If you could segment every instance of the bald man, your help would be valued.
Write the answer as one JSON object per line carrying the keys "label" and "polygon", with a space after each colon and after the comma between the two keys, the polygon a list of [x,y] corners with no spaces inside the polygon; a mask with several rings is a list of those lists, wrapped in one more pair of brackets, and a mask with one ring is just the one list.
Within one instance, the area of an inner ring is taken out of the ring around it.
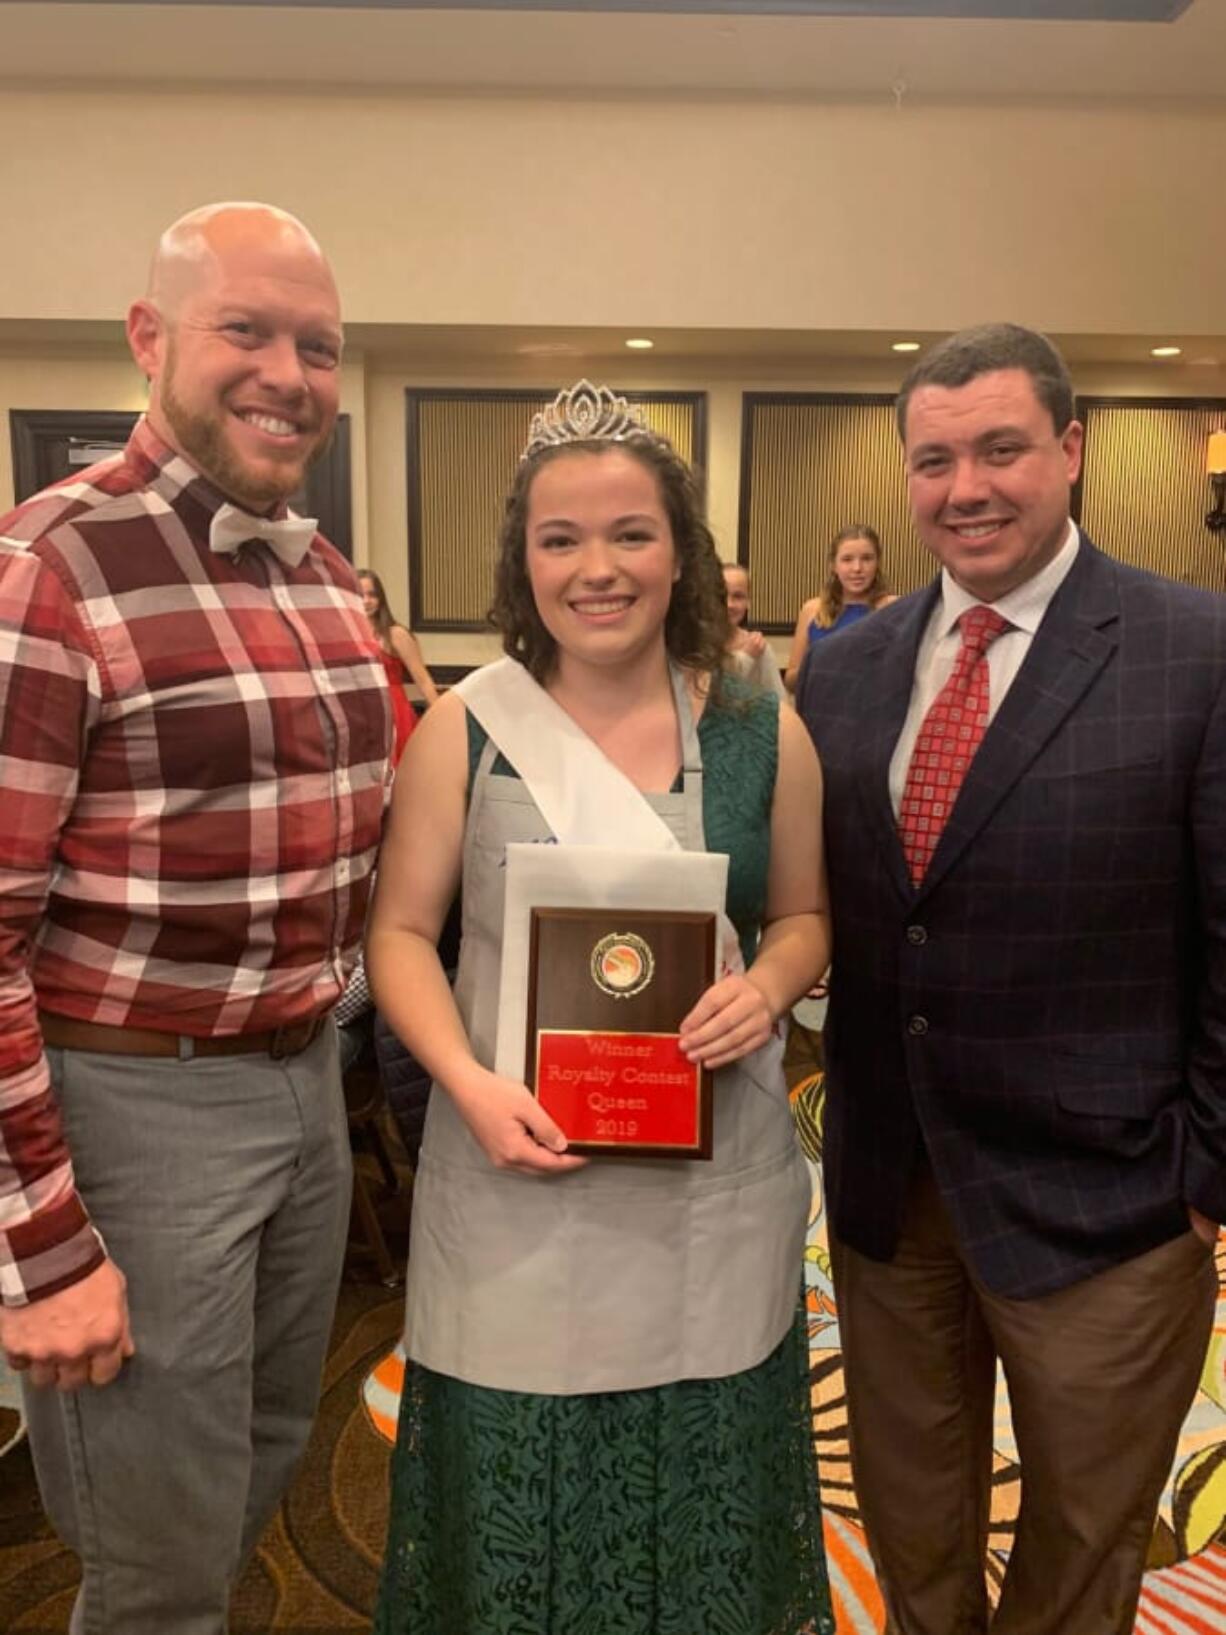
{"label": "bald man", "polygon": [[127,326],[132,355],[149,382],[149,406],[123,453],[0,517],[0,746],[6,784],[0,908],[0,1346],[23,1377],[32,1446],[45,1507],[84,1565],[72,1628],[87,1635],[219,1635],[230,1589],[283,1492],[310,1432],[340,1269],[349,1209],[349,1153],[331,1013],[357,948],[381,817],[390,726],[381,668],[350,567],[286,502],[326,444],[337,412],[342,333],[336,287],[323,253],[299,221],[263,204],[198,209],[167,230]]}

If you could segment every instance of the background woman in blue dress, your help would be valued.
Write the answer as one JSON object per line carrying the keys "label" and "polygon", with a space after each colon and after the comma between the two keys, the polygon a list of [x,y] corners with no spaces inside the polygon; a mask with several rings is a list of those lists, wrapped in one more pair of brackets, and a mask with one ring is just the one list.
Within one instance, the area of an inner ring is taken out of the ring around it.
{"label": "background woman in blue dress", "polygon": [[881,544],[875,529],[865,524],[853,524],[838,531],[829,548],[827,578],[820,593],[803,604],[798,617],[784,679],[789,692],[794,691],[800,666],[807,650],[815,642],[846,628],[894,599],[881,567]]}

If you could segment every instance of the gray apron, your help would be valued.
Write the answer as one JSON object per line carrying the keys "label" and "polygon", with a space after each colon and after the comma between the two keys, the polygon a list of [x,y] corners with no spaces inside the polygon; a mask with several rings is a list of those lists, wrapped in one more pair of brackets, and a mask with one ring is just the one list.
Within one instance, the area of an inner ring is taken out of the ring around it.
{"label": "gray apron", "polygon": [[[709,1162],[600,1160],[570,1174],[538,1177],[494,1169],[442,1088],[432,1089],[414,1195],[406,1316],[408,1355],[435,1371],[484,1387],[547,1394],[569,1394],[651,1387],[687,1378],[724,1377],[759,1364],[781,1341],[795,1313],[811,1193],[810,1176],[794,1134],[782,1068],[782,1044],[774,1037],[760,1051],[715,1073],[713,1159]],[[522,781],[492,772],[498,746],[485,744],[471,792],[463,851],[463,936],[455,995],[476,1058],[494,1066],[503,912],[505,845],[550,839],[550,832]],[[687,849],[704,850],[701,751],[687,695],[677,690],[685,771],[681,794],[643,796]]]}

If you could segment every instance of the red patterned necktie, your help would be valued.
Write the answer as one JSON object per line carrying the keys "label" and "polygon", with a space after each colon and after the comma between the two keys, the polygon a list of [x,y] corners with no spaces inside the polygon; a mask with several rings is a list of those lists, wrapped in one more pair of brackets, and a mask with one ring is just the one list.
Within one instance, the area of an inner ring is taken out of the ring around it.
{"label": "red patterned necktie", "polygon": [[917,887],[923,879],[968,768],[986,732],[989,715],[989,675],[986,649],[1008,627],[1008,621],[992,607],[975,605],[959,617],[961,644],[953,669],[922,722],[908,766],[899,817],[899,832],[912,881]]}

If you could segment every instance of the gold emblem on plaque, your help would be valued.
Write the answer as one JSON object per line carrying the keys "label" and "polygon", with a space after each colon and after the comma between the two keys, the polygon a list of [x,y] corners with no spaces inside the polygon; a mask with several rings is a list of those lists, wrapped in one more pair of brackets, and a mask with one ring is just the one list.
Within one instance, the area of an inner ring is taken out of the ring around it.
{"label": "gold emblem on plaque", "polygon": [[594,947],[591,958],[591,973],[594,981],[603,991],[615,998],[629,998],[643,991],[651,982],[654,972],[654,956],[648,943],[635,933],[614,933],[602,937]]}

